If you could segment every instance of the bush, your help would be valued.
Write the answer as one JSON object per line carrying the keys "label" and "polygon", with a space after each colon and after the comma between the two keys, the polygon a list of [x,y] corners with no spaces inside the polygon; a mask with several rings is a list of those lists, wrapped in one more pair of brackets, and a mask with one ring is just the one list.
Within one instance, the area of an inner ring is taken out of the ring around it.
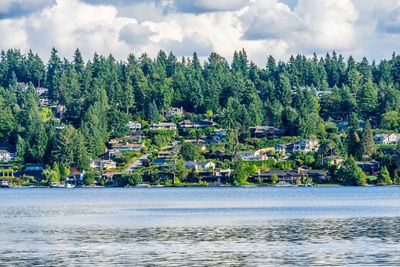
{"label": "bush", "polygon": [[95,181],[95,177],[96,177],[95,173],[91,172],[86,172],[83,178],[83,183],[86,185],[90,185],[94,183]]}

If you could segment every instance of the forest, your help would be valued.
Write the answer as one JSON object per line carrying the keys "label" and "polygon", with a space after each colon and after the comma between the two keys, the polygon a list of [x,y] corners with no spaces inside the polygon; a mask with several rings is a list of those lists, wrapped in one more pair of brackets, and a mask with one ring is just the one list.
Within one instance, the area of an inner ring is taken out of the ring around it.
{"label": "forest", "polygon": [[[123,61],[117,61],[111,54],[107,57],[96,54],[85,63],[78,48],[74,53],[72,61],[59,57],[57,49],[53,48],[47,63],[31,50],[27,55],[16,49],[1,52],[0,73],[0,143],[12,144],[16,147],[19,163],[61,164],[68,166],[75,164],[79,170],[88,169],[88,159],[93,159],[104,153],[105,145],[110,138],[123,136],[128,133],[127,122],[132,120],[142,122],[151,123],[163,120],[159,112],[172,107],[181,107],[190,114],[185,116],[192,119],[211,119],[221,126],[238,134],[245,133],[249,127],[261,125],[263,121],[271,121],[276,126],[288,129],[288,135],[320,140],[322,154],[333,154],[360,159],[364,155],[370,156],[377,152],[371,141],[372,133],[399,132],[400,112],[400,57],[394,53],[391,58],[371,63],[365,58],[358,62],[351,56],[347,59],[333,52],[319,58],[315,53],[311,58],[301,55],[291,56],[287,62],[279,61],[268,55],[266,66],[258,66],[249,59],[244,49],[234,53],[232,64],[217,53],[213,53],[202,63],[195,52],[192,57],[177,58],[173,53],[160,51],[154,60],[143,54],[138,57],[131,54]],[[61,107],[62,116],[57,120],[51,110],[41,104],[36,88],[48,88],[48,103]],[[339,135],[331,120],[350,120],[348,131]],[[399,166],[394,158],[385,163],[392,172]],[[361,131],[359,121],[365,121],[367,126]],[[29,84],[28,88],[22,88],[21,83]],[[61,131],[56,128],[61,125],[65,125]]]}

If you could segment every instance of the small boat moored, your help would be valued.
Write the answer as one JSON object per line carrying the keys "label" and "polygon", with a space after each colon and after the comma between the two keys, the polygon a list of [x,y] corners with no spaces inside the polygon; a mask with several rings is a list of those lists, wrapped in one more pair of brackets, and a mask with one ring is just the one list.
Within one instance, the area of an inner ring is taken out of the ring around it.
{"label": "small boat moored", "polygon": [[1,181],[0,186],[2,188],[11,188],[11,187],[8,182],[9,181],[3,181],[5,180]]}

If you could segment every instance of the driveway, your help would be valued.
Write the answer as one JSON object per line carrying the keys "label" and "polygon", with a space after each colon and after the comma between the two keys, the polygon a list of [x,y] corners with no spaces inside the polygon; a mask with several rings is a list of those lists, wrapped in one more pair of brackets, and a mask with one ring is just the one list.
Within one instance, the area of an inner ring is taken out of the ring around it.
{"label": "driveway", "polygon": [[131,164],[123,171],[126,172],[132,172],[138,167],[142,166],[142,164],[144,160],[148,160],[148,157],[152,154],[146,154],[140,157]]}

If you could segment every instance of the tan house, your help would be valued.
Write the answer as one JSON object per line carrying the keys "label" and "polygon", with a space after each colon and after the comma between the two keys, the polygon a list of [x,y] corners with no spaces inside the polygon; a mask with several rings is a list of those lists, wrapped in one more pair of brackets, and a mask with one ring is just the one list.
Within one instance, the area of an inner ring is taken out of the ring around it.
{"label": "tan house", "polygon": [[110,160],[97,159],[95,160],[89,160],[89,166],[90,168],[99,169],[112,169],[116,168],[116,163],[114,161]]}

